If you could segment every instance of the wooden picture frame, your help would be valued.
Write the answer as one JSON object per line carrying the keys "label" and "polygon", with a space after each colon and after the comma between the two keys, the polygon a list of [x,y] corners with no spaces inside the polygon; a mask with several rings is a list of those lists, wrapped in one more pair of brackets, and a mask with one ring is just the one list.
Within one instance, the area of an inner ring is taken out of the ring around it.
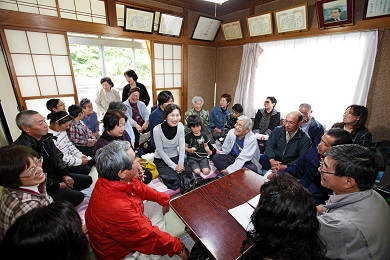
{"label": "wooden picture frame", "polygon": [[215,39],[219,29],[222,22],[223,21],[215,18],[211,18],[203,16],[199,16],[198,20],[192,35],[191,39],[207,41],[213,42]]}
{"label": "wooden picture frame", "polygon": [[382,17],[390,16],[390,0],[366,0],[365,3],[364,10],[363,19],[371,19],[375,18]]}
{"label": "wooden picture frame", "polygon": [[276,26],[276,33],[279,34],[291,32],[304,31],[308,31],[308,8],[307,3],[300,5],[290,8],[277,11],[274,12],[274,18]]}
{"label": "wooden picture frame", "polygon": [[125,8],[124,23],[124,30],[127,31],[131,31],[147,33],[153,33],[154,19],[154,17],[155,13],[151,11],[147,11],[131,7],[126,6]]}
{"label": "wooden picture frame", "polygon": [[260,14],[251,16],[250,16],[246,18],[249,37],[253,37],[267,35],[273,35],[273,31],[272,12],[268,12]]}
{"label": "wooden picture frame", "polygon": [[163,35],[176,37],[180,37],[182,29],[184,17],[183,16],[179,16],[166,13],[160,13],[159,23],[158,30],[158,34]]}
{"label": "wooden picture frame", "polygon": [[225,40],[229,41],[228,40],[242,39],[243,37],[241,25],[240,20],[224,24],[221,24],[221,26],[225,39]]}
{"label": "wooden picture frame", "polygon": [[354,14],[353,5],[353,0],[319,0],[316,4],[317,10],[318,24],[320,29],[344,26],[349,25],[353,25],[353,12]]}

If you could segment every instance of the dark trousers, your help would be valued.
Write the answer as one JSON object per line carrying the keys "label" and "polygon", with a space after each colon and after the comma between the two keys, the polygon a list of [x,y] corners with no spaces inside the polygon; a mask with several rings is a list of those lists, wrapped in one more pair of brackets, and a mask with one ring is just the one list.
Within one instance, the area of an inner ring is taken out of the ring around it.
{"label": "dark trousers", "polygon": [[81,152],[83,154],[87,156],[89,156],[93,158],[94,148],[94,146],[90,147],[84,146],[76,146]]}
{"label": "dark trousers", "polygon": [[[157,167],[159,174],[160,178],[162,179],[164,184],[170,189],[174,190],[178,189],[180,185],[180,181],[178,175],[180,173],[178,173],[166,164],[163,160],[158,158],[154,158],[154,162]],[[179,159],[179,156],[175,156],[177,157],[170,158],[173,162],[177,164]],[[190,171],[191,173],[191,169],[185,161],[184,166],[186,171]]]}
{"label": "dark trousers", "polygon": [[[234,163],[237,157],[237,156],[222,154],[215,154],[212,159],[213,162],[215,166],[218,170],[219,171],[225,170],[228,166]],[[255,172],[257,172],[257,168],[256,165],[249,161],[245,163],[243,167],[245,167]]]}
{"label": "dark trousers", "polygon": [[[134,134],[135,138],[134,143],[134,148],[138,148],[140,144],[139,143],[140,138],[140,134],[134,126],[133,129]],[[146,133],[150,131],[149,127],[142,132],[140,133]]]}
{"label": "dark trousers", "polygon": [[[271,169],[271,165],[269,160],[267,156],[264,154],[262,154],[260,158],[259,162],[262,166],[262,170],[267,170],[267,171]],[[276,160],[281,161],[280,159],[276,158],[275,158]]]}
{"label": "dark trousers", "polygon": [[92,179],[90,176],[86,175],[70,173],[68,175],[74,180],[74,184],[73,189],[61,189],[48,191],[48,194],[52,197],[54,201],[60,201],[65,200],[70,202],[75,206],[79,205],[84,199],[84,194],[80,191],[85,189],[89,187],[92,183]]}

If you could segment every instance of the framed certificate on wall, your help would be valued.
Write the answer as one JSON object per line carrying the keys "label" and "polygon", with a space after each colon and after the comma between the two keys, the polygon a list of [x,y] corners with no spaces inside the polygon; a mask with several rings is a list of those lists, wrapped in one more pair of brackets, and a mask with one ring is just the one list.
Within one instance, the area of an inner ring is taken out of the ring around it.
{"label": "framed certificate on wall", "polygon": [[246,18],[249,35],[251,37],[253,37],[265,35],[271,35],[273,34],[272,13],[270,12],[252,16]]}
{"label": "framed certificate on wall", "polygon": [[303,31],[308,31],[308,11],[307,2],[305,4],[282,10],[274,12],[274,18],[276,25],[276,32],[279,34],[290,32]]}
{"label": "framed certificate on wall", "polygon": [[132,31],[148,33],[153,33],[154,19],[155,12],[154,14],[154,12],[137,9],[132,7],[127,7],[126,5],[125,9],[124,28],[125,31]]}

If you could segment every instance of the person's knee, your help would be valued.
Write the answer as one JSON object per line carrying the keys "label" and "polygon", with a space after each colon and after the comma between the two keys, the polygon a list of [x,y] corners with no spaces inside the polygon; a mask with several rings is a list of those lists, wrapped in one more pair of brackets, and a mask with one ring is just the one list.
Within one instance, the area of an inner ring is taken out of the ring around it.
{"label": "person's knee", "polygon": [[194,173],[199,174],[200,174],[200,169],[199,168],[195,168],[193,171]]}
{"label": "person's knee", "polygon": [[210,169],[208,168],[203,168],[202,171],[204,175],[206,175],[210,174]]}

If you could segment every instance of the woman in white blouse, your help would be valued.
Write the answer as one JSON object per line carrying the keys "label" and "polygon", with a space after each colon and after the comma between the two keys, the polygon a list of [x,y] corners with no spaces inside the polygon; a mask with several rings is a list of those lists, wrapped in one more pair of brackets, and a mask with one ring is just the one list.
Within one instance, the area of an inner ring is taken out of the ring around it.
{"label": "woman in white blouse", "polygon": [[104,115],[107,110],[108,110],[108,106],[111,101],[121,101],[121,99],[118,91],[114,89],[112,89],[114,85],[110,77],[102,77],[100,81],[102,87],[103,88],[96,93],[96,98],[95,102],[101,115]]}

